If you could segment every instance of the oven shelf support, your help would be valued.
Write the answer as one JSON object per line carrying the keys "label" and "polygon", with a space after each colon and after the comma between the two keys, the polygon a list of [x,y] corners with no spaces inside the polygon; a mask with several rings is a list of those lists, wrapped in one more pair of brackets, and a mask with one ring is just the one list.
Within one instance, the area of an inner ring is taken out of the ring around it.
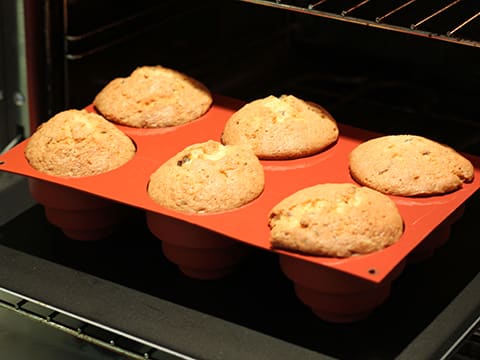
{"label": "oven shelf support", "polygon": [[406,0],[400,5],[384,13],[374,14],[370,17],[360,17],[355,16],[356,11],[368,6],[372,6],[382,0],[358,0],[358,3],[348,8],[337,11],[325,10],[324,6],[330,2],[327,0],[322,0],[315,2],[288,0],[237,0],[243,2],[266,6],[316,16],[339,21],[347,22],[359,25],[402,33],[451,43],[480,48],[480,39],[475,39],[460,35],[460,30],[467,28],[475,22],[480,16],[480,9],[470,9],[461,22],[443,26],[441,28],[434,31],[422,26],[438,16],[445,13],[451,8],[455,7],[461,0],[453,0],[439,9],[432,10],[433,12],[412,24],[408,23],[395,23],[387,21],[391,16],[400,12],[411,11],[415,11],[414,5],[421,3],[421,0]]}

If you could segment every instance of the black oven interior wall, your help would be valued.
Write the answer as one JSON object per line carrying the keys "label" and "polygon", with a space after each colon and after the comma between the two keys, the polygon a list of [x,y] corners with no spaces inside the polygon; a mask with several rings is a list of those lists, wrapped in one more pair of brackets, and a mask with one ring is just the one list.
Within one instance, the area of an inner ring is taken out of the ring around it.
{"label": "black oven interior wall", "polygon": [[184,71],[204,82],[213,92],[247,101],[273,94],[289,93],[319,103],[332,113],[340,122],[385,133],[418,133],[449,144],[460,150],[478,154],[480,138],[477,98],[480,81],[480,49],[426,38],[379,29],[236,1],[156,1],[142,0],[131,2],[77,0],[45,2],[46,56],[44,89],[39,95],[47,105],[38,122],[66,108],[81,108],[91,103],[96,93],[114,77],[126,76],[137,66],[158,64]]}

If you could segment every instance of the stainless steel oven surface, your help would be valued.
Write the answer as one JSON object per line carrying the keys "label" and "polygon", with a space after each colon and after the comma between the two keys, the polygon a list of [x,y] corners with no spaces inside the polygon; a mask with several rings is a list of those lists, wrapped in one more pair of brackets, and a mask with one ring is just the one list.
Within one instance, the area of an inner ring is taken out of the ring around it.
{"label": "stainless steel oven surface", "polygon": [[[23,1],[22,11],[12,10],[26,22],[23,40],[27,56],[25,66],[27,117],[10,116],[8,131],[13,134],[12,119],[25,136],[59,110],[88,107],[97,92],[114,77],[125,76],[138,66],[159,64],[183,71],[204,82],[214,93],[246,101],[269,95],[293,94],[323,105],[340,123],[385,134],[415,133],[439,141],[466,153],[480,157],[479,64],[480,58],[480,5],[474,0],[322,1],[289,0],[271,1],[147,1],[126,2],[79,0]],[[216,280],[196,280],[184,275],[165,257],[160,242],[146,229],[144,213],[136,208],[111,236],[97,241],[73,241],[47,221],[43,208],[31,201],[26,184],[6,187],[0,193],[2,216],[0,228],[0,334],[11,346],[0,346],[0,355],[19,358],[29,348],[48,347],[53,355],[84,358],[191,359],[479,359],[480,283],[480,244],[476,239],[480,201],[478,192],[466,202],[464,214],[454,223],[447,241],[425,260],[409,264],[393,283],[389,298],[365,319],[349,323],[333,323],[321,320],[297,299],[292,284],[281,271],[276,254],[256,248],[232,275]]]}

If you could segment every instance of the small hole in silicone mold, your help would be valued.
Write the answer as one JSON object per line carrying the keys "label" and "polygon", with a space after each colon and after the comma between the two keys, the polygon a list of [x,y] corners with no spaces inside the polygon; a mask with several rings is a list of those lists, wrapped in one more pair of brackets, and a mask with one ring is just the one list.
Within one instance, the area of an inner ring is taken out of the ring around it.
{"label": "small hole in silicone mold", "polygon": [[371,275],[375,275],[377,274],[377,270],[374,268],[370,268],[369,270],[368,268],[368,273]]}
{"label": "small hole in silicone mold", "polygon": [[0,161],[0,165],[6,164],[5,163],[5,161],[1,160]]}

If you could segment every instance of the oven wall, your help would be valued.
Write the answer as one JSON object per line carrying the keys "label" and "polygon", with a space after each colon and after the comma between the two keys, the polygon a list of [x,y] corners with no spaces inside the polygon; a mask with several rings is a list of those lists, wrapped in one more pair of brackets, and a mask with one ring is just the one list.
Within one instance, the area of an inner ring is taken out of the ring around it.
{"label": "oven wall", "polygon": [[141,0],[134,2],[123,2],[79,0],[62,1],[50,0],[46,9],[48,41],[47,56],[50,62],[46,64],[48,75],[46,82],[49,106],[44,118],[67,108],[81,108],[91,103],[95,94],[111,79],[128,75],[136,66],[161,64],[185,72],[201,80],[215,92],[226,94],[234,93],[236,88],[254,90],[259,86],[258,78],[267,79],[288,60],[288,14],[264,8],[253,9],[235,1],[155,1]]}
{"label": "oven wall", "polygon": [[5,151],[19,141],[22,135],[22,129],[29,132],[27,98],[26,94],[27,86],[25,66],[26,66],[25,53],[25,42],[23,1],[6,0],[0,3],[0,113],[0,152]]}
{"label": "oven wall", "polygon": [[479,154],[480,112],[477,103],[480,80],[480,48],[464,46],[420,37],[299,14],[294,16],[297,26],[292,27],[292,71],[295,75],[289,81],[294,91],[305,97],[318,100],[337,116],[338,120],[360,127],[388,133],[417,133],[445,142],[465,151]]}
{"label": "oven wall", "polygon": [[[0,153],[7,151],[22,140],[30,131],[29,101],[27,71],[25,16],[23,1],[9,0],[1,0],[0,5]],[[28,192],[27,180],[17,175],[4,172],[0,172],[0,226],[12,219],[33,204],[32,200]]]}

